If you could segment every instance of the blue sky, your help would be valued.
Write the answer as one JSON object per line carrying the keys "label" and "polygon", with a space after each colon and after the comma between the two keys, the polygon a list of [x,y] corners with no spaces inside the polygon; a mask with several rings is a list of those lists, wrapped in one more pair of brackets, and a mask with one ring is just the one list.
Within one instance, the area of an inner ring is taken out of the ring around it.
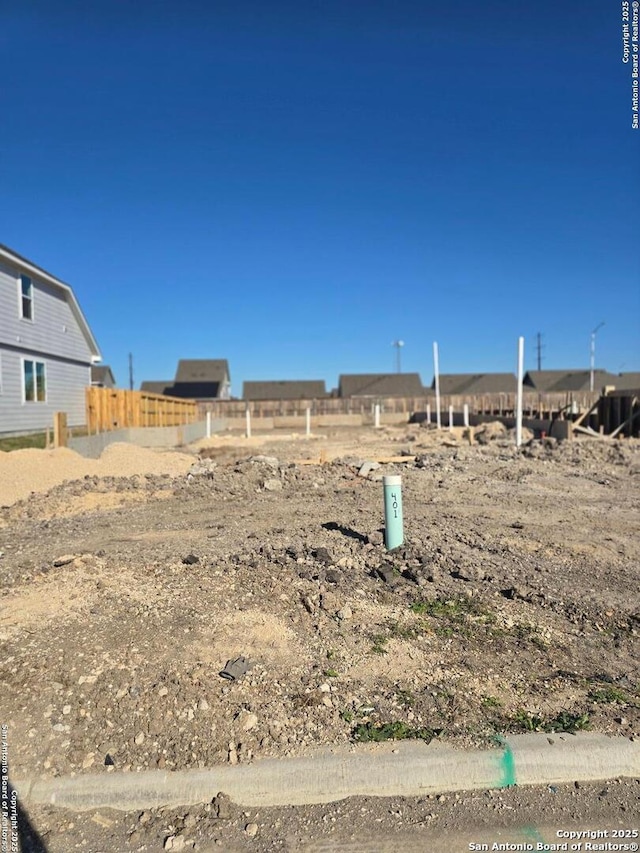
{"label": "blue sky", "polygon": [[0,141],[0,240],[72,285],[104,355],[122,386],[128,383],[128,352],[134,353],[135,381],[173,378],[178,358],[229,358],[234,395],[248,379],[322,378],[331,389],[340,373],[394,371],[394,339],[403,339],[402,368],[432,380],[432,341],[439,341],[441,372],[515,371],[518,335],[526,337],[525,367],[536,368],[535,335],[543,333],[543,368],[589,367],[589,332],[603,320],[597,339],[597,365],[615,372],[640,369],[640,270],[638,259],[640,132],[631,129],[631,67],[622,63],[620,4],[593,0],[581,4],[383,0],[150,2],[7,2],[0,8],[1,127]]}

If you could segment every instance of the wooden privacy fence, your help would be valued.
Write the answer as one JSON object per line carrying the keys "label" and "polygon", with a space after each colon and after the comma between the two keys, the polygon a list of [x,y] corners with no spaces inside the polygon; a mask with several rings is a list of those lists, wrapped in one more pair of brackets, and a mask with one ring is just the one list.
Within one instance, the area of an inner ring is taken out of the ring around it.
{"label": "wooden privacy fence", "polygon": [[89,434],[129,427],[151,427],[178,426],[194,422],[198,419],[198,408],[195,401],[138,391],[93,387],[86,387],[86,423]]}
{"label": "wooden privacy fence", "polygon": [[[202,402],[198,404],[202,417],[207,410],[216,418],[234,418],[243,417],[248,407],[253,417],[270,417],[304,415],[308,407],[312,415],[351,414],[372,415],[375,404],[379,404],[383,413],[403,415],[426,411],[427,404],[434,414],[436,403],[434,393],[420,397],[365,397],[259,401],[225,400]],[[526,390],[523,395],[523,409],[527,416],[556,415],[564,410],[574,414],[589,408],[599,398],[599,392],[567,392],[542,394]],[[462,412],[464,404],[468,405],[471,414],[514,415],[516,403],[516,393],[494,393],[481,395],[441,395],[441,411],[446,412],[451,404],[456,412]]]}

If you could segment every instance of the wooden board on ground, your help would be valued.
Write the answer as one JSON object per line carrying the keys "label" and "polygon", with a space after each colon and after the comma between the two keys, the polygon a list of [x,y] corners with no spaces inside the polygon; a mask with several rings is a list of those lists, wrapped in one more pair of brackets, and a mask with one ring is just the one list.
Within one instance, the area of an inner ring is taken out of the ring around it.
{"label": "wooden board on ground", "polygon": [[[378,457],[367,457],[367,460],[362,461],[374,461],[381,464],[396,463],[411,463],[415,461],[415,455],[409,456],[400,456]],[[331,460],[314,458],[315,459],[310,459],[294,460],[296,465],[317,465],[326,464]]]}

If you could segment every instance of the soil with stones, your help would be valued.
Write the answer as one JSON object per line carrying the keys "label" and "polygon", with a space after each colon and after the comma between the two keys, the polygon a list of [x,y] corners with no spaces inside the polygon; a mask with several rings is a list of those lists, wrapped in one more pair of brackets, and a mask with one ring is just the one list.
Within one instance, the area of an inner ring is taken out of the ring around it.
{"label": "soil with stones", "polygon": [[[343,430],[311,440],[270,440],[248,448],[240,436],[198,443],[190,470],[179,475],[87,476],[0,509],[0,679],[2,721],[8,725],[9,767],[14,778],[198,768],[310,753],[319,746],[404,737],[441,738],[462,747],[490,745],[498,734],[522,731],[571,732],[585,728],[634,738],[640,736],[640,607],[637,552],[640,493],[640,442],[632,440],[529,441],[518,450],[499,430],[472,437],[407,426],[376,431]],[[613,782],[564,790],[487,792],[443,800],[352,800],[330,806],[250,811],[232,803],[222,818],[217,803],[131,815],[109,812],[80,816],[44,808],[29,811],[49,851],[164,849],[343,850],[363,832],[396,835],[429,825],[444,831],[499,823],[509,810],[565,822],[585,818],[638,824],[640,785]],[[390,554],[384,549],[381,474],[402,473],[406,544]],[[245,657],[249,668],[234,681],[220,676],[228,661]],[[342,832],[342,847],[312,846]],[[407,461],[362,466],[367,460],[392,457]]]}

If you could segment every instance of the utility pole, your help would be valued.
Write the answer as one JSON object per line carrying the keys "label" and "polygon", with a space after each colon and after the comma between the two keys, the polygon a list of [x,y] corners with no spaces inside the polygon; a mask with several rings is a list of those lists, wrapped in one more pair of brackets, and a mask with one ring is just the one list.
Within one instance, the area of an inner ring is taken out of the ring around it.
{"label": "utility pole", "polygon": [[542,348],[543,350],[542,341],[542,336],[539,331],[537,334],[537,370],[541,372],[542,366]]}
{"label": "utility pole", "polygon": [[401,340],[397,340],[392,343],[392,346],[396,347],[397,352],[396,357],[396,369],[397,373],[401,373],[401,349],[404,345],[404,342]]}
{"label": "utility pole", "polygon": [[130,390],[133,390],[134,386],[133,363],[133,358],[132,353],[129,353],[129,386]]}
{"label": "utility pole", "polygon": [[603,320],[601,323],[592,330],[590,341],[590,391],[594,392],[595,356],[595,342],[597,331],[605,324]]}

